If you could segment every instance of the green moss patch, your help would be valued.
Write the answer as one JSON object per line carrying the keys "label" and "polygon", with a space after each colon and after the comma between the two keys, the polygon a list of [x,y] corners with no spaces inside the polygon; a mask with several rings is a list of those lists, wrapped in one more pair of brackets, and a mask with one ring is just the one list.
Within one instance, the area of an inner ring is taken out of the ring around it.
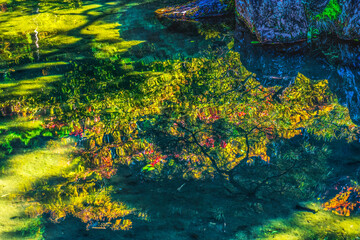
{"label": "green moss patch", "polygon": [[31,202],[22,201],[18,201],[18,196],[32,188],[35,183],[44,178],[48,178],[54,176],[60,176],[70,168],[70,150],[69,143],[57,141],[50,144],[46,147],[14,155],[9,158],[6,170],[2,170],[0,178],[0,239],[42,239],[42,226],[40,218],[30,219],[25,213],[25,209]]}
{"label": "green moss patch", "polygon": [[[118,13],[128,6],[124,6],[118,2],[109,2],[105,4],[95,1],[80,4],[74,3],[77,7],[71,8],[53,8],[52,4],[48,4],[45,2],[40,2],[38,6],[38,14],[32,12],[35,5],[31,5],[32,1],[21,1],[17,4],[13,3],[14,6],[11,11],[1,12],[0,17],[1,26],[0,27],[0,57],[10,63],[19,63],[25,59],[34,60],[38,55],[42,56],[46,54],[53,53],[61,49],[67,49],[72,56],[79,52],[91,49],[96,52],[95,57],[108,57],[114,54],[123,52],[143,41],[126,41],[121,38],[119,34]],[[64,1],[67,2],[75,2],[73,1]]]}
{"label": "green moss patch", "polygon": [[63,75],[53,75],[51,76],[46,76],[40,77],[33,79],[29,79],[11,83],[4,83],[0,84],[0,93],[2,97],[8,97],[19,96],[17,97],[35,94],[41,92],[48,91],[52,88],[49,86],[49,82],[50,83],[61,80],[62,76]]}
{"label": "green moss patch", "polygon": [[337,19],[341,12],[341,8],[339,4],[338,0],[331,0],[322,13],[319,14],[315,16],[315,19],[318,20],[327,20],[325,19],[335,20]]}

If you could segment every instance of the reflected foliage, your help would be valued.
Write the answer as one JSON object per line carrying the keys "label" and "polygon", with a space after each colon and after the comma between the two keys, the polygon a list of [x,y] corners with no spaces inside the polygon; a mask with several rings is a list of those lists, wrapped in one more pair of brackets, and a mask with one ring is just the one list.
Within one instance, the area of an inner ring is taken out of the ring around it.
{"label": "reflected foliage", "polygon": [[[221,177],[228,183],[232,193],[239,193],[251,196],[291,193],[304,198],[313,196],[328,171],[323,161],[331,154],[326,147],[316,148],[306,141],[301,145],[291,146],[284,140],[312,136],[328,141],[344,137],[348,141],[358,140],[358,127],[352,123],[347,108],[339,105],[336,98],[330,91],[326,80],[314,82],[299,73],[294,83],[285,88],[276,86],[263,87],[254,74],[249,72],[242,66],[237,53],[230,52],[223,56],[159,62],[148,65],[136,64],[132,65],[121,60],[99,60],[82,64],[73,63],[74,67],[61,82],[53,82],[53,91],[34,100],[25,99],[17,103],[16,113],[37,119],[39,113],[45,117],[43,135],[59,138],[73,138],[77,144],[75,167],[78,173],[52,185],[39,185],[29,196],[41,204],[29,210],[33,215],[48,213],[53,221],[59,221],[69,214],[80,218],[90,228],[128,229],[131,225],[131,220],[121,220],[124,216],[137,213],[116,202],[112,202],[109,196],[111,189],[104,186],[102,182],[114,175],[119,164],[129,165],[138,170],[145,179],[160,179],[171,178],[200,179]],[[14,109],[10,100],[3,108]]]}
{"label": "reflected foliage", "polygon": [[27,208],[27,213],[34,217],[46,213],[48,214],[51,221],[57,223],[62,220],[64,220],[67,215],[71,215],[80,219],[86,224],[87,229],[103,229],[110,228],[113,230],[129,230],[132,226],[132,222],[124,217],[132,213],[134,210],[121,203],[113,202],[110,197],[111,189],[100,185],[101,176],[95,173],[83,172],[78,172],[73,176],[66,179],[62,179],[62,182],[55,185],[37,185],[35,191],[29,193],[28,196],[39,201],[40,205],[34,205]]}
{"label": "reflected foliage", "polygon": [[[360,203],[360,188],[357,182],[349,179],[344,179],[348,181],[346,182],[342,181],[338,181],[333,187],[333,188],[328,190],[323,198],[326,201],[322,204],[325,210],[329,210],[336,214],[344,216],[356,215],[359,211]],[[334,196],[331,196],[332,192],[335,192]],[[326,195],[330,195],[330,198],[329,196]]]}
{"label": "reflected foliage", "polygon": [[[145,64],[123,59],[118,55],[141,41],[123,41],[118,34],[118,24],[108,23],[113,11],[121,9],[121,3],[109,9],[102,5],[83,5],[81,1],[50,2],[41,0],[39,7],[56,7],[58,11],[70,7],[59,20],[60,24],[44,27],[40,22],[24,28],[22,34],[10,34],[2,36],[0,56],[10,65],[21,62],[34,61],[40,53],[49,56],[45,49],[51,46],[65,46],[72,50],[85,43],[92,49],[91,58],[70,62],[54,62],[54,66],[67,66],[69,70],[63,78],[46,78],[49,66],[32,64],[21,68],[7,66],[2,70],[7,81],[14,72],[33,69],[42,69],[43,78],[29,88],[23,87],[27,82],[2,87],[4,101],[0,103],[1,113],[4,117],[21,116],[31,120],[43,120],[42,126],[21,134],[7,129],[0,141],[4,155],[11,154],[13,145],[19,140],[25,145],[37,138],[47,141],[57,139],[65,140],[72,139],[77,143],[73,154],[72,173],[63,174],[59,179],[41,179],[26,196],[35,202],[27,211],[32,216],[45,214],[55,223],[70,215],[80,218],[90,228],[106,228],[126,230],[132,227],[131,217],[144,214],[111,199],[113,189],[107,185],[107,181],[116,174],[119,165],[128,165],[145,180],[221,178],[225,183],[225,188],[233,194],[240,194],[250,197],[265,197],[274,194],[295,196],[299,199],[306,199],[315,195],[329,171],[325,163],[330,154],[326,146],[316,147],[309,136],[326,141],[342,138],[350,142],[358,139],[359,128],[351,121],[347,108],[340,105],[328,86],[328,80],[314,81],[299,73],[289,86],[265,86],[257,75],[247,70],[242,64],[238,53],[221,49],[204,57],[178,60],[156,61]],[[198,32],[207,39],[222,37],[221,31],[205,25]],[[30,14],[12,19],[7,26],[13,26],[21,19],[34,22],[30,9],[35,6],[26,6]],[[37,12],[36,18],[48,23],[52,17]],[[67,42],[57,40],[58,33],[67,35]],[[66,24],[70,16],[74,25]],[[21,91],[21,98],[13,93]],[[44,46],[45,51],[40,51],[39,45]],[[234,41],[227,46],[233,48]],[[219,29],[227,28],[223,24]],[[92,41],[84,41],[85,37]]]}

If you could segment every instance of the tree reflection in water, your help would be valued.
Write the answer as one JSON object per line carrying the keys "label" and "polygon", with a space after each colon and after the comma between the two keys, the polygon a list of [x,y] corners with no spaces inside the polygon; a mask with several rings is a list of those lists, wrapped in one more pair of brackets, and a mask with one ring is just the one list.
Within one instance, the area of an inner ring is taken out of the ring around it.
{"label": "tree reflection in water", "polygon": [[[285,88],[278,86],[264,87],[257,79],[257,75],[249,72],[242,66],[238,53],[230,52],[223,56],[177,61],[156,62],[149,66],[132,66],[120,61],[97,60],[102,63],[88,63],[85,70],[83,65],[75,66],[62,82],[54,82],[54,88],[48,96],[39,96],[31,102],[26,98],[15,107],[10,101],[3,103],[3,109],[11,109],[11,113],[36,118],[41,114],[46,118],[42,134],[54,138],[73,137],[77,142],[77,149],[74,156],[77,170],[54,185],[40,184],[26,195],[41,204],[28,209],[34,215],[49,212],[52,220],[57,221],[69,214],[80,218],[91,227],[110,227],[114,229],[128,229],[131,225],[130,220],[120,220],[127,215],[137,212],[111,200],[109,196],[111,189],[102,183],[103,179],[110,178],[114,175],[119,164],[125,164],[141,170],[142,178],[159,180],[170,178],[200,179],[222,177],[228,190],[235,194],[245,195],[249,197],[264,197],[269,194],[292,192],[300,199],[313,196],[319,181],[323,180],[328,170],[323,161],[329,154],[326,147],[318,148],[308,141],[304,142],[300,148],[291,148],[283,140],[309,134],[328,141],[341,137],[349,141],[358,140],[358,128],[351,120],[347,109],[339,104],[336,97],[330,92],[327,80],[313,81],[299,73],[294,82]],[[270,161],[270,156],[277,160]],[[145,67],[152,71],[144,71]]]}
{"label": "tree reflection in water", "polygon": [[[156,61],[148,64],[128,61],[119,57],[108,59],[102,57],[65,63],[69,70],[59,81],[43,82],[30,90],[20,99],[16,96],[4,95],[0,104],[3,117],[18,116],[29,120],[40,119],[44,121],[42,126],[23,135],[17,134],[1,139],[2,156],[7,157],[14,142],[26,145],[35,141],[46,141],[51,146],[70,139],[76,142],[69,171],[58,177],[44,177],[35,183],[33,187],[20,196],[29,199],[28,214],[34,217],[44,214],[55,223],[70,215],[82,220],[89,229],[101,229],[126,230],[132,227],[134,219],[150,220],[146,210],[128,206],[114,197],[120,190],[114,183],[119,170],[130,169],[138,182],[143,181],[165,182],[175,180],[213,180],[223,186],[223,191],[232,196],[250,201],[271,199],[290,199],[301,201],[312,199],[325,188],[331,169],[328,160],[332,154],[327,145],[333,140],[359,141],[358,114],[356,61],[359,48],[340,43],[329,48],[334,56],[322,48],[313,54],[312,49],[297,45],[284,46],[284,51],[251,43],[251,39],[240,29],[234,42],[236,53],[225,46],[202,57],[178,60]],[[215,219],[225,222],[224,212],[218,207],[214,211]],[[217,36],[219,32],[203,29],[199,31],[207,37]],[[5,42],[2,53],[6,55],[8,48]],[[50,87],[45,91],[37,91],[44,87]]]}

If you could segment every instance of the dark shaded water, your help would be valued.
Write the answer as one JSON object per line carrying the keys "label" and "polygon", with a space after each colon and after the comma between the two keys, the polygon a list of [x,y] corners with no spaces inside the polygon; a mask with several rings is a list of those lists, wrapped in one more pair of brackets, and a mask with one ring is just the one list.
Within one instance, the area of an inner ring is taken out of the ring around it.
{"label": "dark shaded water", "polygon": [[225,19],[208,19],[198,22],[183,22],[159,21],[154,14],[155,9],[170,5],[172,1],[79,1],[62,2],[52,1],[16,1],[4,3],[0,15],[0,104],[1,112],[0,135],[0,153],[2,172],[0,179],[0,239],[276,239],[356,239],[360,234],[360,220],[357,215],[359,206],[360,188],[357,183],[359,176],[359,114],[360,46],[354,43],[340,42],[331,36],[295,45],[260,45],[243,26],[230,17]]}

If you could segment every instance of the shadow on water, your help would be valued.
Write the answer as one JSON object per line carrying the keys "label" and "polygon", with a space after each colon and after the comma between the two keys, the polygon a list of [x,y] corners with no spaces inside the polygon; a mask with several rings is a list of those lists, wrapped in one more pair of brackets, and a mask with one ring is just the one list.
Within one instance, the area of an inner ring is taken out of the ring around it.
{"label": "shadow on water", "polygon": [[249,232],[253,226],[260,225],[269,219],[287,216],[293,212],[297,203],[294,199],[275,198],[261,199],[251,199],[235,196],[224,187],[223,183],[220,179],[200,181],[188,181],[181,179],[175,179],[158,182],[148,181],[139,181],[139,171],[125,167],[120,167],[117,175],[113,176],[107,184],[113,186],[115,191],[112,195],[113,201],[119,201],[146,213],[146,217],[136,216],[129,217],[133,222],[133,227],[127,231],[117,231],[92,229],[87,231],[84,223],[70,216],[56,224],[46,224],[45,235],[47,239],[56,239],[60,240],[72,238],[81,239],[111,239],[115,238],[132,239],[142,239],[160,238],[167,240],[174,239],[229,239],[234,236],[237,231]]}
{"label": "shadow on water", "polygon": [[[47,223],[45,234],[49,239],[65,240],[74,237],[78,239],[137,239],[141,240],[157,238],[168,240],[181,239],[179,240],[204,239],[218,240],[225,239],[257,239],[258,235],[253,229],[263,225],[273,219],[284,219],[295,214],[305,214],[305,216],[319,215],[321,210],[318,206],[302,207],[299,203],[299,199],[308,200],[307,198],[301,198],[298,194],[304,194],[290,188],[299,188],[295,185],[291,186],[292,177],[279,178],[275,181],[287,181],[286,195],[276,193],[276,190],[270,190],[266,198],[249,198],[244,195],[234,195],[221,179],[205,180],[198,181],[179,179],[156,181],[141,180],[141,167],[119,167],[118,173],[105,184],[115,187],[111,198],[115,201],[120,201],[145,213],[147,217],[137,216],[132,216],[133,227],[129,230],[123,231],[100,230],[96,229],[86,230],[86,226],[81,221],[70,216],[56,225]],[[315,159],[314,166],[311,170],[308,168],[309,162],[303,162],[306,166],[299,166],[291,175],[300,174],[304,171],[314,171],[318,174],[326,175],[330,169],[328,166],[339,168],[339,172],[331,175],[333,180],[342,177],[344,173],[351,173],[351,168],[344,167],[344,162],[325,162],[321,159]],[[261,174],[270,169],[268,165],[263,165],[259,162],[254,166],[245,165],[241,176],[250,182],[255,180],[263,180]],[[339,158],[343,149],[349,148],[349,146],[344,146],[342,142],[337,142],[343,147],[335,146],[329,148],[340,151],[332,158]],[[309,189],[320,193],[323,183],[311,183],[311,187],[318,185],[319,189]],[[297,148],[302,140],[293,140],[291,147]],[[319,179],[314,172],[307,177]],[[290,145],[286,145],[281,153],[286,155],[286,149]],[[353,154],[360,149],[358,145],[356,150],[346,152]],[[313,145],[320,145],[315,140],[311,140]],[[277,160],[273,158],[273,164],[277,165]],[[239,238],[234,237],[241,234]],[[303,182],[308,182],[309,178]]]}

